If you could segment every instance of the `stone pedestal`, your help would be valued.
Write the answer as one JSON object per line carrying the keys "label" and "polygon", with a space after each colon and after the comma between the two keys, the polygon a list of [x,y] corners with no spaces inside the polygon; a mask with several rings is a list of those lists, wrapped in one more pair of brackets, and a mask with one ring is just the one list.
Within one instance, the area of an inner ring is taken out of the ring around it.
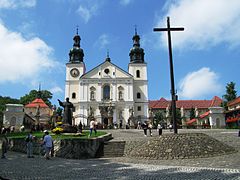
{"label": "stone pedestal", "polygon": [[77,127],[67,124],[63,124],[61,127],[63,128],[63,133],[77,133]]}

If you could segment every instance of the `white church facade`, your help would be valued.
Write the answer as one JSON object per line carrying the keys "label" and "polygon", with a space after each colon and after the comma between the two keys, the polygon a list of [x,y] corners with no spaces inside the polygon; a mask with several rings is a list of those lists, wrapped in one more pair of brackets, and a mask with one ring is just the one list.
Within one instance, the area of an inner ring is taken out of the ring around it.
{"label": "white church facade", "polygon": [[132,39],[133,41],[133,46],[129,52],[130,59],[127,72],[113,63],[108,55],[104,61],[86,73],[85,70],[84,53],[80,46],[80,41],[81,39],[77,32],[73,39],[74,41],[73,47],[70,51],[69,56],[69,61],[66,65],[66,75],[65,94],[65,98],[68,97],[75,107],[73,113],[73,124],[79,125],[80,121],[85,125],[89,125],[90,119],[95,119],[98,123],[104,127],[109,126],[114,124],[121,127],[132,126],[136,125],[138,121],[142,122],[148,120],[148,89],[147,68],[147,64],[144,59],[144,50],[140,46],[140,38],[136,31]]}

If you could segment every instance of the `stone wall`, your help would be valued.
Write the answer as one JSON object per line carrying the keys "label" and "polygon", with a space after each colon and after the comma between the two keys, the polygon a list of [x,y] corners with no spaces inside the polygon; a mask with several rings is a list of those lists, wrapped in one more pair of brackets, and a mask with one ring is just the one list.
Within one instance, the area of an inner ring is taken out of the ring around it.
{"label": "stone wall", "polygon": [[[108,135],[101,136],[97,138],[85,139],[68,139],[54,140],[54,153],[56,157],[68,158],[77,159],[94,158],[99,156],[99,153],[102,153],[105,140],[106,141],[107,141],[112,138],[112,134],[106,134]],[[10,150],[20,152],[26,153],[26,143],[23,139],[19,139],[15,138],[13,139],[9,139],[10,145]],[[33,142],[33,154],[40,155],[43,150],[44,149],[40,146],[42,142],[36,141],[38,142]]]}
{"label": "stone wall", "polygon": [[153,138],[147,140],[135,141],[126,141],[125,150],[124,155],[130,157],[145,159],[178,159],[199,158],[216,156],[233,153],[237,152],[237,150],[205,134],[199,133],[187,133],[185,134],[171,134],[163,135],[159,137]]}

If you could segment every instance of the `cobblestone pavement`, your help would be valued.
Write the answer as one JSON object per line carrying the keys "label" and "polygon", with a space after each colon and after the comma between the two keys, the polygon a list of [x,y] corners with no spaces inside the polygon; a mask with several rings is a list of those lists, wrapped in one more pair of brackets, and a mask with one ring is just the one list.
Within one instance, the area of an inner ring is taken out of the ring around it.
{"label": "cobblestone pavement", "polygon": [[[10,179],[88,179],[169,179],[173,180],[186,179],[240,179],[240,152],[219,157],[181,160],[172,160],[148,161],[132,159],[127,159],[126,157],[118,158],[104,158],[98,159],[78,160],[58,158],[53,158],[50,160],[46,160],[41,156],[35,156],[35,158],[27,158],[25,154],[13,152],[8,152],[7,159],[0,159],[0,177]],[[240,141],[240,137],[237,137],[237,130],[202,130],[201,132],[208,134],[229,145],[239,149]],[[116,130],[111,132],[116,140],[122,140],[144,138],[152,138],[150,137],[143,137],[143,132],[139,130]],[[190,132],[200,132],[200,130],[192,130],[188,131],[184,130],[180,130],[179,133]],[[166,129],[163,133],[169,133]],[[157,133],[153,132],[155,137]]]}

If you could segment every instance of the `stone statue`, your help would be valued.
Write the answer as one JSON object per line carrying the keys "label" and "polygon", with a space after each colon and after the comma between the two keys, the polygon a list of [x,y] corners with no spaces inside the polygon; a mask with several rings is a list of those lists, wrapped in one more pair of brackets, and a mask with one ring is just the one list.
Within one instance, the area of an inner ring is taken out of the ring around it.
{"label": "stone statue", "polygon": [[113,110],[112,106],[109,106],[108,109],[108,115],[109,117],[113,116]]}
{"label": "stone statue", "polygon": [[69,98],[66,98],[66,102],[63,102],[58,99],[59,105],[63,107],[64,109],[64,115],[63,119],[64,123],[66,123],[70,125],[72,125],[72,108],[74,107],[72,103],[69,101]]}

